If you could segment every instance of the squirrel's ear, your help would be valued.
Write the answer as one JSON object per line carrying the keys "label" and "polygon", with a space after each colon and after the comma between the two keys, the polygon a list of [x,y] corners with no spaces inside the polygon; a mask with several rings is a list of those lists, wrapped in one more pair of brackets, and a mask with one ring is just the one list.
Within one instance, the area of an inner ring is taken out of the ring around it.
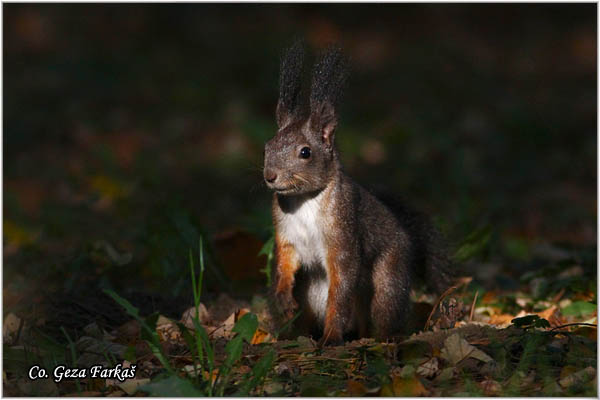
{"label": "squirrel's ear", "polygon": [[336,108],[347,80],[348,74],[347,60],[343,55],[341,49],[335,46],[331,46],[324,54],[314,67],[310,98],[311,114],[311,126],[312,130],[319,133],[327,149],[329,150],[333,149],[334,135],[337,124],[337,115]]}
{"label": "squirrel's ear", "polygon": [[310,123],[311,129],[319,134],[326,148],[329,149],[333,148],[335,130],[337,126],[337,115],[334,106],[329,101],[325,101],[320,103],[311,110]]}

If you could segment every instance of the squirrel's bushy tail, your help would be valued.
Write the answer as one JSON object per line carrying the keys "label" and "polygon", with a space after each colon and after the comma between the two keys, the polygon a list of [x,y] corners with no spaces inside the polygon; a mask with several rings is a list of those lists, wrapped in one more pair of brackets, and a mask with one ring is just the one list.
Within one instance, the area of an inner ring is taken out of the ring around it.
{"label": "squirrel's bushy tail", "polygon": [[385,194],[379,194],[379,198],[392,212],[412,240],[413,261],[411,265],[411,275],[419,277],[428,287],[434,290],[437,294],[441,294],[453,284],[453,274],[451,268],[451,263],[447,251],[447,247],[440,233],[433,225],[427,215],[413,209],[395,197]]}

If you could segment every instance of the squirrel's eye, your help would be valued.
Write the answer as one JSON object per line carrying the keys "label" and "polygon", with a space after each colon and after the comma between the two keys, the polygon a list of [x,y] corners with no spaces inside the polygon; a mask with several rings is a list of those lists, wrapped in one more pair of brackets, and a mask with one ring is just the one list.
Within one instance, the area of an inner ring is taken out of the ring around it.
{"label": "squirrel's eye", "polygon": [[300,157],[306,159],[307,159],[310,157],[311,153],[310,148],[308,147],[303,147],[300,152]]}

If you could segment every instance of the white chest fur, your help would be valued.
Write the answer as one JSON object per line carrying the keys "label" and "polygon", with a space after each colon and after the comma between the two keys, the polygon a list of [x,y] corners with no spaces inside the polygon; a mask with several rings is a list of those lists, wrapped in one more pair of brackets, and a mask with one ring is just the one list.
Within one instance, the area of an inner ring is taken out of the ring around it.
{"label": "white chest fur", "polygon": [[323,191],[316,196],[308,199],[295,199],[291,200],[289,209],[281,214],[279,228],[281,236],[294,247],[300,259],[301,264],[305,267],[324,266],[326,257],[326,249],[324,241],[324,229],[326,225],[325,216],[323,212],[323,199],[325,191]]}
{"label": "white chest fur", "polygon": [[327,214],[324,209],[324,202],[325,190],[313,198],[302,200],[298,199],[292,200],[284,212],[280,214],[278,230],[283,239],[293,246],[300,260],[302,268],[321,268],[325,271],[325,275],[319,278],[314,277],[307,288],[308,292],[306,297],[310,308],[322,325],[325,317],[328,294],[329,280],[326,265],[326,251],[324,231],[327,227]]}

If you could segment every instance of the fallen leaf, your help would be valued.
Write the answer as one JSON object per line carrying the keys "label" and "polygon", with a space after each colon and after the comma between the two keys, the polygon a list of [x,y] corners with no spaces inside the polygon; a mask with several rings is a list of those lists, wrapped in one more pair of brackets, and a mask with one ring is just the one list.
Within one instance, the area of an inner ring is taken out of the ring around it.
{"label": "fallen leaf", "polygon": [[439,363],[437,358],[435,357],[434,357],[422,364],[417,367],[416,372],[420,375],[424,377],[429,378],[433,377],[439,370]]}
{"label": "fallen leaf", "polygon": [[235,314],[235,320],[236,322],[242,317],[246,314],[250,313],[250,309],[246,308],[240,308]]}
{"label": "fallen leaf", "polygon": [[201,370],[201,366],[197,364],[195,366],[192,364],[188,365],[186,365],[181,369],[185,372],[191,377],[195,377],[198,376],[198,375]]}
{"label": "fallen leaf", "polygon": [[490,379],[487,379],[479,383],[479,385],[484,392],[485,396],[498,396],[502,391],[502,385],[498,382],[494,380]]}
{"label": "fallen leaf", "polygon": [[355,397],[360,397],[366,394],[367,393],[367,389],[363,383],[356,381],[352,380],[348,380],[346,392],[348,396]]}
{"label": "fallen leaf", "polygon": [[270,381],[263,386],[263,390],[266,395],[272,395],[279,392],[283,391],[284,387],[282,383],[274,381]]}
{"label": "fallen leaf", "polygon": [[597,332],[597,328],[593,327],[584,326],[579,328],[578,328],[573,331],[573,334],[582,336],[592,340],[596,341],[598,336]]}
{"label": "fallen leaf", "polygon": [[[196,314],[196,307],[191,307],[186,310],[181,317],[181,321],[187,328],[191,329],[195,329],[193,322],[193,318],[195,318]],[[199,303],[198,309],[198,313],[199,321],[202,325],[210,325],[211,320],[210,316],[206,307],[203,303]]]}
{"label": "fallen leaf", "polygon": [[210,378],[211,383],[214,383],[219,374],[219,370],[220,369],[216,368],[212,370],[212,374],[209,374],[209,371],[203,371],[203,376],[205,380],[209,380],[209,376]]}
{"label": "fallen leaf", "polygon": [[[568,375],[559,380],[559,385],[564,388],[567,388],[577,383],[583,383],[587,382],[596,376],[596,369],[590,366],[577,372]],[[561,370],[561,377],[563,374]],[[567,367],[563,368],[564,371]]]}
{"label": "fallen leaf", "polygon": [[401,370],[399,374],[396,374],[396,376],[398,376],[402,378],[412,378],[415,374],[416,370],[414,366],[409,364],[407,365],[405,365]]}
{"label": "fallen leaf", "polygon": [[511,321],[515,318],[515,316],[508,314],[496,314],[491,316],[488,322],[489,324],[498,326],[503,327],[510,325]]}
{"label": "fallen leaf", "polygon": [[316,347],[316,343],[311,339],[307,337],[303,336],[299,336],[297,339],[297,341],[300,347],[302,348],[306,348],[313,349]]}
{"label": "fallen leaf", "polygon": [[456,365],[465,358],[470,357],[485,362],[494,361],[491,357],[470,344],[464,339],[460,337],[458,333],[456,333],[445,339],[444,346],[441,352],[441,357],[449,361],[452,365]]}
{"label": "fallen leaf", "polygon": [[436,377],[435,382],[446,382],[450,380],[454,377],[454,373],[455,371],[454,367],[449,367],[442,369],[442,370],[438,376]]}
{"label": "fallen leaf", "polygon": [[444,347],[441,351],[441,357],[447,360],[452,364],[455,365],[461,361],[469,355],[474,349],[468,342],[460,337],[459,334],[455,333],[447,338],[444,343]]}
{"label": "fallen leaf", "polygon": [[554,305],[547,309],[543,311],[536,313],[540,318],[544,318],[545,319],[550,320],[552,316],[553,316],[557,309],[557,306]]}
{"label": "fallen leaf", "polygon": [[168,318],[160,314],[156,322],[156,326],[171,325],[173,324],[171,320]]}
{"label": "fallen leaf", "polygon": [[10,312],[3,320],[3,343],[12,343],[18,331],[21,324],[21,319],[14,314]]}
{"label": "fallen leaf", "polygon": [[272,338],[270,334],[262,329],[258,328],[254,334],[253,339],[252,337],[251,343],[252,345],[257,344],[270,342]]}
{"label": "fallen leaf", "polygon": [[558,396],[562,393],[562,389],[559,384],[555,381],[553,381],[544,386],[543,390],[543,394],[546,396]]}
{"label": "fallen leaf", "polygon": [[488,355],[482,351],[476,348],[474,348],[474,349],[469,355],[470,358],[473,358],[487,363],[493,361],[493,359]]}
{"label": "fallen leaf", "polygon": [[427,390],[420,381],[419,379],[413,376],[412,378],[404,378],[396,376],[391,384],[386,385],[382,387],[380,394],[381,396],[404,397],[412,397],[425,396],[429,394]]}

